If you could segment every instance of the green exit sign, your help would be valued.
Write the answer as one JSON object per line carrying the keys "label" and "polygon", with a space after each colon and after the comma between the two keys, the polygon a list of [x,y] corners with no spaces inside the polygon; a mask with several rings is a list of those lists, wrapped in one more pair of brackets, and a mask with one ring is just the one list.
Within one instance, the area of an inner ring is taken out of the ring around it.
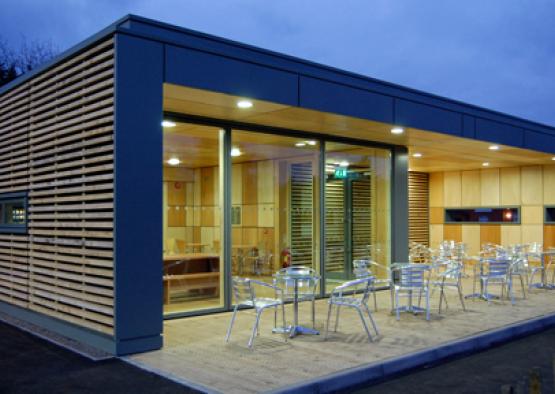
{"label": "green exit sign", "polygon": [[334,174],[335,178],[340,179],[348,178],[347,177],[347,168],[345,167],[337,167]]}

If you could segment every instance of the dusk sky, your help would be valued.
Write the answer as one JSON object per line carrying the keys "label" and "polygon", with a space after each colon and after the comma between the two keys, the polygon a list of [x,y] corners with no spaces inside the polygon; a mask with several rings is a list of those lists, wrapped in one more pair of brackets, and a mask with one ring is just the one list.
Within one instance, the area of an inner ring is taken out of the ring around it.
{"label": "dusk sky", "polygon": [[140,15],[292,55],[507,113],[555,126],[555,0],[468,0],[366,0],[321,1],[283,0],[278,1],[248,0],[233,1],[185,0],[0,0],[0,36],[16,47],[24,34],[28,40],[50,40],[62,52],[128,13]]}

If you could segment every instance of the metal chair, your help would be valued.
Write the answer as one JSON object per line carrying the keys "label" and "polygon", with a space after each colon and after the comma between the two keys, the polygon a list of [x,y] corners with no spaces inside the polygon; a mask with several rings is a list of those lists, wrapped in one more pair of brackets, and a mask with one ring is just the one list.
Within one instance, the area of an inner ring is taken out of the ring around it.
{"label": "metal chair", "polygon": [[505,286],[507,288],[508,296],[510,296],[512,305],[515,303],[514,296],[512,289],[512,284],[510,271],[511,265],[511,260],[506,257],[498,257],[500,258],[486,259],[480,263],[484,265],[484,269],[480,279],[484,287],[484,293],[487,297],[488,305],[491,305],[491,297],[488,291],[489,286],[493,284],[501,286],[501,300],[503,299]]}
{"label": "metal chair", "polygon": [[433,287],[432,294],[438,286],[440,289],[439,314],[441,314],[442,305],[442,301],[445,300],[446,308],[448,308],[447,299],[444,292],[446,288],[456,288],[458,292],[459,297],[463,310],[466,311],[462,289],[463,264],[460,262],[455,260],[451,260],[444,263],[445,270],[437,274],[436,278],[432,282]]}
{"label": "metal chair", "polygon": [[342,285],[335,288],[331,293],[328,303],[329,305],[324,339],[327,339],[332,311],[334,304],[337,310],[335,325],[335,332],[337,331],[339,319],[339,311],[342,306],[356,309],[361,319],[364,328],[370,342],[373,342],[373,339],[368,328],[364,315],[365,310],[377,336],[380,335],[376,324],[373,319],[367,304],[369,293],[371,290],[373,280],[372,276],[347,282]]}
{"label": "metal chair", "polygon": [[[228,342],[230,337],[233,326],[235,321],[238,308],[242,306],[251,307],[255,309],[256,313],[256,317],[251,336],[248,342],[248,347],[252,348],[255,335],[259,332],[259,325],[261,313],[268,308],[274,308],[274,329],[277,324],[277,308],[281,306],[282,312],[283,326],[286,326],[283,294],[283,290],[276,286],[263,282],[247,278],[233,277],[232,282],[233,290],[236,302],[232,317],[226,334],[225,341]],[[275,290],[276,298],[257,297],[254,286],[261,286]],[[287,336],[285,335],[286,340],[287,342]]]}
{"label": "metal chair", "polygon": [[[426,320],[430,320],[430,303],[429,280],[429,275],[430,267],[425,264],[398,263],[393,265],[392,270],[396,277],[396,281],[393,286],[395,303],[394,308],[396,315],[396,319],[400,321],[400,311],[416,313],[426,312]],[[406,297],[410,300],[408,306],[401,307],[399,301],[399,297]],[[425,309],[419,306],[422,295],[425,295],[426,305]],[[418,306],[414,306],[413,299],[415,293],[417,293],[419,298]]]}
{"label": "metal chair", "polygon": [[519,277],[521,285],[522,293],[524,300],[526,297],[526,289],[529,285],[529,280],[528,276],[530,271],[528,260],[524,251],[524,246],[519,244],[509,247],[509,255],[512,261],[511,263],[510,270],[511,283],[513,283],[514,277]]}
{"label": "metal chair", "polygon": [[373,278],[371,286],[371,292],[373,293],[374,307],[374,311],[378,311],[377,296],[377,288],[380,287],[388,286],[390,291],[391,305],[391,309],[393,309],[393,291],[391,278],[377,278],[378,271],[383,270],[389,277],[389,269],[372,260],[364,259],[353,260],[353,275],[358,279],[370,277]]}
{"label": "metal chair", "polygon": [[313,329],[315,326],[315,306],[316,290],[321,278],[314,269],[302,266],[290,266],[292,267],[283,268],[278,271],[274,277],[274,286],[283,289],[283,298],[285,302],[290,302],[294,300],[295,292],[294,288],[295,284],[294,280],[286,278],[287,276],[296,272],[306,274],[311,278],[305,279],[297,280],[298,294],[297,298],[299,302],[306,301],[311,301],[311,312]]}
{"label": "metal chair", "polygon": [[[525,254],[528,264],[530,268],[529,291],[534,283],[534,278],[537,273],[544,276],[544,265],[542,261],[543,245],[537,242],[530,243],[532,244],[525,245]],[[538,265],[532,266],[530,263],[531,260],[536,262]]]}

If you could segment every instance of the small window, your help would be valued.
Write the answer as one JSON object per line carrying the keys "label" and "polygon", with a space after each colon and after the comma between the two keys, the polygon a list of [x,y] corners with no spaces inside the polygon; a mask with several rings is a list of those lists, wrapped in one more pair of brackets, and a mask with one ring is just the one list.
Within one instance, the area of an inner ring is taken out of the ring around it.
{"label": "small window", "polygon": [[0,194],[0,233],[26,233],[27,229],[27,193],[10,193],[8,194]]}
{"label": "small window", "polygon": [[445,223],[467,223],[490,224],[520,224],[520,209],[517,207],[483,207],[479,208],[445,208]]}
{"label": "small window", "polygon": [[555,224],[555,206],[546,206],[545,209],[545,214],[544,218],[545,224]]}

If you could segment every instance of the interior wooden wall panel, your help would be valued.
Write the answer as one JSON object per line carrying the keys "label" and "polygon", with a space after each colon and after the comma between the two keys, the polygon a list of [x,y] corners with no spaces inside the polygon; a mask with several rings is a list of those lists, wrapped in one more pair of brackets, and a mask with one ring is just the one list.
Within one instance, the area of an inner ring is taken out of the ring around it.
{"label": "interior wooden wall panel", "polygon": [[440,224],[431,224],[430,227],[430,246],[433,248],[437,248],[437,247],[444,239],[444,233],[443,231],[444,225]]}
{"label": "interior wooden wall panel", "polygon": [[544,204],[555,204],[555,165],[547,165],[543,167],[543,196]]}
{"label": "interior wooden wall panel", "polygon": [[542,204],[538,206],[521,206],[521,224],[543,224],[544,220],[544,208]]}
{"label": "interior wooden wall panel", "polygon": [[429,186],[430,190],[429,195],[430,207],[444,207],[444,177],[443,172],[435,172],[429,174]]}
{"label": "interior wooden wall panel", "polygon": [[409,241],[429,245],[429,226],[430,222],[429,201],[429,173],[415,172],[410,171],[409,174],[409,179],[408,183],[409,191],[408,195],[409,199]]}
{"label": "interior wooden wall panel", "polygon": [[509,167],[507,168],[500,168],[500,201],[501,205],[521,205],[521,196],[520,167]]}
{"label": "interior wooden wall panel", "polygon": [[521,238],[521,226],[515,225],[501,225],[501,245],[513,245],[522,243]]}
{"label": "interior wooden wall panel", "polygon": [[257,162],[249,162],[242,165],[242,196],[243,204],[258,204],[258,169]]}
{"label": "interior wooden wall panel", "polygon": [[539,224],[522,224],[521,227],[521,237],[522,243],[531,243],[536,242],[543,243],[543,225]]}
{"label": "interior wooden wall panel", "polygon": [[444,208],[440,207],[430,207],[430,224],[443,224],[444,222]]}
{"label": "interior wooden wall panel", "polygon": [[555,225],[545,225],[544,228],[544,236],[543,234],[544,239],[543,244],[544,242],[544,248],[546,248],[555,247]]}
{"label": "interior wooden wall panel", "polygon": [[99,44],[39,75],[29,82],[29,155],[29,308],[33,310],[108,334],[113,334],[114,319],[113,214],[113,180],[114,56],[113,41],[109,40]]}
{"label": "interior wooden wall panel", "polygon": [[541,205],[543,202],[543,183],[542,166],[527,166],[521,168],[521,201],[522,205]]}
{"label": "interior wooden wall panel", "polygon": [[216,167],[204,167],[200,169],[201,177],[200,188],[201,186],[201,206],[215,206],[214,201],[216,193],[214,185],[215,181],[216,171]]}
{"label": "interior wooden wall panel", "polygon": [[473,171],[462,171],[461,176],[461,206],[468,207],[475,207],[481,205],[481,191],[480,170],[475,170]]}
{"label": "interior wooden wall panel", "polygon": [[500,203],[500,173],[498,168],[493,168],[491,169],[484,169],[480,171],[481,185],[481,197],[480,206],[498,206]]}
{"label": "interior wooden wall panel", "polygon": [[443,236],[444,240],[453,240],[456,242],[462,242],[462,225],[447,224],[449,225],[443,225]]}
{"label": "interior wooden wall panel", "polygon": [[467,245],[467,253],[470,255],[477,255],[480,250],[480,225],[462,225],[462,242]]}
{"label": "interior wooden wall panel", "polygon": [[461,207],[461,171],[450,171],[444,173],[444,207]]}
{"label": "interior wooden wall panel", "polygon": [[501,225],[480,225],[480,245],[487,243],[492,243],[497,245],[501,244]]}

